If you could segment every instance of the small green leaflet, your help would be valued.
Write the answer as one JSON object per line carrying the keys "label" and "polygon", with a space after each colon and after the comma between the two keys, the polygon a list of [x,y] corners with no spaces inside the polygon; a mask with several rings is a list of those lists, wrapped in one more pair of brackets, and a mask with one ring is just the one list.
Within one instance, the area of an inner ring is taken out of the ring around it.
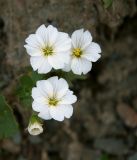
{"label": "small green leaflet", "polygon": [[18,130],[18,125],[16,121],[11,108],[7,103],[5,100],[5,99],[1,94],[0,96],[0,139],[7,138],[13,136]]}
{"label": "small green leaflet", "polygon": [[26,107],[31,107],[32,100],[31,95],[31,90],[33,86],[33,82],[31,78],[27,75],[24,75],[20,78],[17,90],[17,94],[22,104]]}
{"label": "small green leaflet", "polygon": [[73,87],[73,81],[78,80],[84,80],[88,77],[85,75],[78,75],[74,74],[71,72],[67,72],[63,75],[61,76],[66,79],[70,86],[71,87]]}
{"label": "small green leaflet", "polygon": [[104,5],[104,9],[105,7],[106,9],[110,7],[112,5],[113,1],[114,0],[102,0]]}
{"label": "small green leaflet", "polygon": [[103,154],[99,160],[109,160],[109,158],[107,154]]}
{"label": "small green leaflet", "polygon": [[31,72],[27,73],[20,77],[18,84],[18,87],[16,92],[23,106],[27,108],[31,108],[32,102],[31,92],[33,87],[35,87],[37,81],[43,79],[43,75],[40,75],[35,72],[33,72],[29,71]]}

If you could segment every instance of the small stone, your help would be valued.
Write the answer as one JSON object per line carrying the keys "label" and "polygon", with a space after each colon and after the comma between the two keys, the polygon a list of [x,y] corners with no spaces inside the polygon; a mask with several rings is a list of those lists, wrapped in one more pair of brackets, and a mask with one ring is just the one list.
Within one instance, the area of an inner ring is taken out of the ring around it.
{"label": "small stone", "polygon": [[77,142],[74,142],[70,144],[68,150],[69,150],[68,155],[68,156],[67,160],[80,160],[81,156],[82,149],[82,145]]}
{"label": "small stone", "polygon": [[108,125],[114,123],[115,122],[115,118],[114,113],[111,112],[113,111],[106,111],[103,113],[102,114],[100,118],[104,124]]}
{"label": "small stone", "polygon": [[28,160],[25,158],[21,155],[20,155],[17,160]]}
{"label": "small stone", "polygon": [[133,100],[133,105],[136,110],[137,110],[137,98]]}
{"label": "small stone", "polygon": [[17,144],[12,141],[13,140],[8,139],[6,140],[4,140],[2,144],[2,148],[8,151],[9,152],[14,153],[12,154],[16,154],[19,153],[21,148],[20,149],[20,145]]}
{"label": "small stone", "polygon": [[21,134],[19,132],[13,136],[13,141],[17,144],[21,144],[22,139],[21,138]]}
{"label": "small stone", "polygon": [[41,160],[49,160],[48,154],[46,150],[43,150],[41,156]]}
{"label": "small stone", "polygon": [[134,153],[133,155],[128,158],[128,160],[137,160],[137,153]]}
{"label": "small stone", "polygon": [[65,155],[65,160],[66,158],[67,156],[67,160],[99,160],[100,155],[101,157],[101,152],[97,150],[90,149],[86,147],[79,143],[79,142],[76,141],[71,143],[70,144],[68,148],[68,152],[67,154],[68,156]]}
{"label": "small stone", "polygon": [[38,136],[29,136],[29,141],[33,144],[37,144],[41,143],[41,138]]}
{"label": "small stone", "polygon": [[106,152],[106,153],[116,155],[124,155],[128,153],[128,148],[122,139],[108,138],[104,138],[100,139],[96,139],[94,143],[95,148],[98,149],[99,149]]}
{"label": "small stone", "polygon": [[85,147],[81,154],[81,160],[99,160],[101,156],[101,152],[96,150],[93,150],[86,148]]}
{"label": "small stone", "polygon": [[131,108],[131,107],[124,103],[120,103],[119,105],[118,103],[117,110],[117,111],[119,115],[126,125],[132,128],[133,128],[137,127],[137,112]]}

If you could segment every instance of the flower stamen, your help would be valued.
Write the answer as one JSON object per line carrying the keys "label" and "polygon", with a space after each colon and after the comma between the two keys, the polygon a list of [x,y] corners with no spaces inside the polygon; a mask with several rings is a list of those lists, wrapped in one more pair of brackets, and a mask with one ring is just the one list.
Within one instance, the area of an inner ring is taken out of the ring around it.
{"label": "flower stamen", "polygon": [[82,54],[82,52],[80,48],[77,48],[73,49],[73,55],[78,58],[80,58]]}
{"label": "flower stamen", "polygon": [[49,103],[48,101],[50,107],[51,106],[56,106],[57,105],[59,101],[57,99],[53,98],[49,98]]}
{"label": "flower stamen", "polygon": [[45,56],[48,56],[53,54],[53,48],[48,46],[42,49]]}

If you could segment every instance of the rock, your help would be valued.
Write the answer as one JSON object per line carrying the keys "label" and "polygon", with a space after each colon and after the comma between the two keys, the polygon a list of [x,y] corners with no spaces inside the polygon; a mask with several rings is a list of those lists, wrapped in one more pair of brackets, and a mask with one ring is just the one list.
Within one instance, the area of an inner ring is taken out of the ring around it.
{"label": "rock", "polygon": [[99,138],[101,139],[96,139],[94,143],[94,147],[97,149],[99,149],[103,151],[109,153],[107,154],[120,155],[124,155],[128,153],[128,148],[122,139],[110,138],[101,138],[103,139]]}
{"label": "rock", "polygon": [[4,21],[0,16],[0,30],[4,28]]}
{"label": "rock", "polygon": [[41,160],[49,160],[48,154],[46,150],[43,150],[41,156]]}
{"label": "rock", "polygon": [[136,110],[137,110],[137,99],[136,97],[133,101],[133,105]]}
{"label": "rock", "polygon": [[[113,111],[111,106],[108,106],[104,111],[100,113],[100,117],[99,117],[102,122],[106,125],[110,125],[109,124],[111,125],[116,122],[116,120],[115,116],[114,111]],[[108,109],[108,107],[109,107],[109,108]]]}
{"label": "rock", "polygon": [[85,139],[89,138],[89,139],[98,137],[102,136],[103,132],[102,134],[101,129],[99,126],[98,122],[97,121],[92,115],[90,116],[87,115],[84,125],[85,130],[86,128]]}
{"label": "rock", "polygon": [[2,50],[0,48],[0,65],[1,67],[2,63],[6,56],[6,53]]}
{"label": "rock", "polygon": [[39,136],[29,136],[29,141],[33,144],[37,144],[41,143],[42,140],[41,139]]}
{"label": "rock", "polygon": [[68,150],[68,156],[67,160],[80,160],[81,159],[82,145],[77,142],[74,142],[70,144]]}
{"label": "rock", "polygon": [[7,139],[8,140],[4,140],[2,144],[2,148],[9,152],[10,152],[14,154],[15,154],[19,153],[21,149],[20,147],[21,146],[15,143],[11,140]]}
{"label": "rock", "polygon": [[81,154],[81,160],[99,160],[101,156],[101,152],[99,152],[99,151],[86,148],[85,147]]}
{"label": "rock", "polygon": [[117,107],[117,111],[119,115],[126,125],[132,128],[133,128],[137,127],[137,112],[133,110],[130,106],[124,103],[119,103]]}
{"label": "rock", "polygon": [[26,158],[21,155],[16,159],[19,160],[28,160]]}
{"label": "rock", "polygon": [[13,141],[17,144],[21,144],[22,138],[20,132],[16,133],[18,134],[15,134],[15,136],[13,136]]}
{"label": "rock", "polygon": [[135,153],[129,157],[128,160],[137,160],[137,153]]}
{"label": "rock", "polygon": [[[67,160],[99,160],[100,155],[101,157],[101,152],[96,150],[90,149],[82,145],[78,142],[74,142],[70,143],[68,150],[69,150],[67,156],[68,154],[68,156]],[[65,157],[64,159],[66,159]],[[66,155],[65,156],[66,158]]]}

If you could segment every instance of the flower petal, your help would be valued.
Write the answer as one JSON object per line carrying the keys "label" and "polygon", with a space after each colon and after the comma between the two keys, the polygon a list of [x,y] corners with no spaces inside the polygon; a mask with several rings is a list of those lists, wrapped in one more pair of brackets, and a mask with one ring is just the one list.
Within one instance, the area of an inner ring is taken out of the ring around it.
{"label": "flower petal", "polygon": [[55,91],[55,89],[58,85],[58,77],[57,76],[53,76],[53,77],[48,78],[49,83],[50,82],[54,89]]}
{"label": "flower petal", "polygon": [[56,28],[51,25],[50,24],[47,28],[48,37],[48,41],[50,45],[53,45],[55,42],[58,36],[58,32],[57,28]]}
{"label": "flower petal", "polygon": [[91,41],[92,41],[92,37],[90,32],[89,31],[85,31],[85,33],[83,29],[81,29],[79,30],[74,31],[71,37],[72,39],[72,44],[73,48],[79,48],[83,50],[83,49],[89,45],[90,45]]}
{"label": "flower petal", "polygon": [[39,117],[43,119],[48,120],[52,119],[52,118],[50,114],[49,108],[42,110],[41,111],[38,115]]}
{"label": "flower petal", "polygon": [[37,38],[35,34],[31,34],[26,38],[25,42],[28,43],[29,46],[39,49],[41,48],[41,45]]}
{"label": "flower petal", "polygon": [[60,78],[58,82],[58,84],[55,92],[56,92],[57,99],[58,97],[59,99],[63,96],[65,95],[68,90],[69,87],[67,81],[65,79],[61,78]]}
{"label": "flower petal", "polygon": [[33,99],[40,97],[43,97],[43,95],[38,88],[34,87],[32,89],[32,95]]}
{"label": "flower petal", "polygon": [[83,35],[83,38],[81,40],[81,46],[82,50],[89,45],[90,45],[91,41],[92,41],[92,37],[90,32],[89,31],[85,31]]}
{"label": "flower petal", "polygon": [[73,96],[73,92],[69,90],[68,90],[65,96],[64,95],[59,103],[60,104],[65,104],[63,105],[68,104],[72,104],[76,102],[77,100],[77,98],[74,94]]}
{"label": "flower petal", "polygon": [[44,104],[41,104],[34,100],[32,104],[32,107],[34,111],[38,112],[47,111],[48,110],[48,106]]}
{"label": "flower petal", "polygon": [[83,58],[73,58],[72,60],[71,67],[72,71],[76,74],[81,75],[83,73],[84,74],[88,73],[91,69],[92,67],[92,63],[89,61]]}
{"label": "flower petal", "polygon": [[46,103],[46,95],[45,97],[44,93],[41,92],[38,88],[34,87],[32,89],[32,97],[37,103],[44,104]]}
{"label": "flower petal", "polygon": [[42,51],[40,49],[33,47],[32,47],[28,45],[24,45],[25,49],[26,47],[27,53],[31,56],[37,56],[35,57],[40,56],[42,55]]}
{"label": "flower petal", "polygon": [[48,33],[47,29],[44,24],[39,27],[38,28],[36,31],[36,34],[37,38],[42,45],[44,47],[48,42],[48,35],[47,31]]}
{"label": "flower petal", "polygon": [[43,62],[38,69],[38,73],[42,74],[43,73],[47,73],[51,71],[52,67],[49,63],[47,59],[45,57]]}
{"label": "flower petal", "polygon": [[80,29],[78,30],[77,30],[73,32],[71,37],[72,41],[73,48],[81,48],[81,40],[83,36],[84,30],[85,29]]}
{"label": "flower petal", "polygon": [[38,80],[36,84],[37,86],[40,90],[45,96],[46,99],[46,96],[51,97],[53,96],[53,87],[51,83],[47,80],[40,80],[39,82]]}
{"label": "flower petal", "polygon": [[63,95],[64,96],[68,90],[69,87],[67,81],[66,80],[62,78],[58,79],[58,78],[59,77],[55,76],[48,79],[48,80],[52,85],[54,89],[53,93],[54,91],[54,96],[58,98],[56,99],[60,99]]}
{"label": "flower petal", "polygon": [[52,118],[58,121],[63,121],[64,119],[64,112],[63,108],[60,107],[62,106],[58,106],[56,107],[50,107],[50,114]]}
{"label": "flower petal", "polygon": [[71,62],[70,60],[69,64],[65,64],[64,68],[62,70],[66,72],[69,72],[71,69]]}
{"label": "flower petal", "polygon": [[70,60],[70,52],[57,52],[56,54],[58,57],[62,62],[63,63],[68,64]]}
{"label": "flower petal", "polygon": [[46,98],[42,97],[38,97],[34,99],[36,102],[42,105],[45,105],[46,103]]}
{"label": "flower petal", "polygon": [[68,34],[63,32],[59,32],[58,37],[56,40],[55,45],[54,43],[54,48],[56,52],[65,52],[71,49],[71,39],[70,39]]}
{"label": "flower petal", "polygon": [[71,66],[71,70],[72,68],[73,73],[80,75],[82,74],[82,70],[81,72],[82,69],[80,68],[81,66],[78,58],[73,58],[72,61]]}
{"label": "flower petal", "polygon": [[54,54],[56,55],[48,56],[48,60],[51,66],[55,69],[60,69],[64,68],[64,62],[61,61],[63,60],[59,59],[61,58],[57,56],[59,55]]}
{"label": "flower petal", "polygon": [[32,56],[34,57],[30,57],[30,63],[34,71],[36,71],[41,65],[42,63],[43,65],[44,60],[45,60],[43,56],[36,57]]}
{"label": "flower petal", "polygon": [[64,111],[64,115],[66,118],[70,118],[71,117],[73,113],[73,109],[72,105],[66,105],[62,106]]}
{"label": "flower petal", "polygon": [[83,52],[84,54],[81,56],[93,62],[95,62],[102,56],[98,53],[101,53],[101,49],[99,45],[96,43],[92,42],[91,45],[90,45],[86,48],[85,49]]}

